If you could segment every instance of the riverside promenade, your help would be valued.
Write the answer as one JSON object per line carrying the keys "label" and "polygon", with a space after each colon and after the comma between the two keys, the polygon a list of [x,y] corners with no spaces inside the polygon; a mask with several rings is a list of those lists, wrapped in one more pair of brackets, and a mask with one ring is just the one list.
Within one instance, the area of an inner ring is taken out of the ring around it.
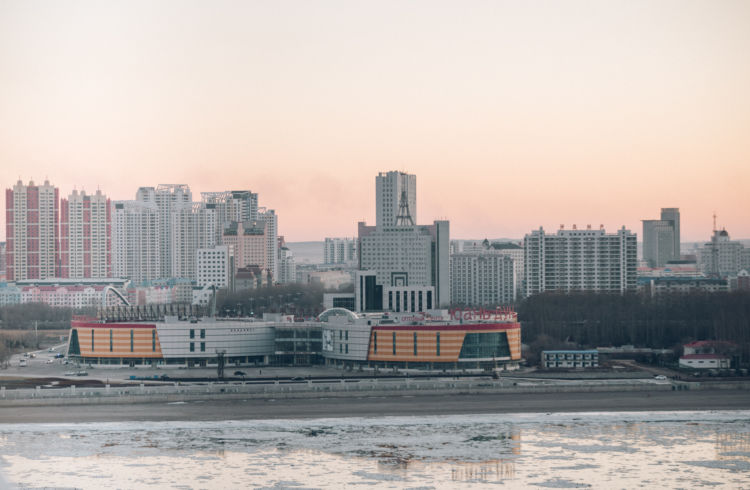
{"label": "riverside promenade", "polygon": [[681,382],[644,379],[603,380],[567,380],[475,379],[387,380],[382,379],[322,381],[309,380],[260,384],[236,382],[136,384],[122,386],[45,388],[6,390],[0,388],[0,423],[113,421],[124,420],[221,420],[293,417],[297,418],[378,415],[534,412],[587,411],[696,410],[737,410],[750,408],[750,381],[717,383]]}

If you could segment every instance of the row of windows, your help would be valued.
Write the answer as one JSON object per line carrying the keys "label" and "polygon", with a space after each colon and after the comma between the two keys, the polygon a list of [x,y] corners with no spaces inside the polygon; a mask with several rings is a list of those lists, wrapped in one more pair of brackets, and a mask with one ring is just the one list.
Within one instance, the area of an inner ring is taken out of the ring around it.
{"label": "row of windows", "polygon": [[[377,355],[378,347],[378,332],[374,330],[373,335],[373,353]],[[413,332],[413,355],[416,356],[418,355],[418,351],[417,344],[418,346],[417,332]],[[440,332],[436,332],[436,355],[440,357]],[[396,356],[396,332],[392,332],[392,355]]]}
{"label": "row of windows", "polygon": [[[195,352],[195,344],[194,342],[190,342],[189,345],[189,351],[191,352]],[[200,352],[205,352],[205,342],[200,342]]]}
{"label": "row of windows", "polygon": [[[111,328],[109,331],[109,352],[113,352],[113,331]],[[134,331],[132,328],[130,331],[130,352],[134,352]],[[152,352],[156,352],[156,330],[152,330]],[[95,331],[93,328],[91,331],[91,351],[94,352],[95,350]]]}

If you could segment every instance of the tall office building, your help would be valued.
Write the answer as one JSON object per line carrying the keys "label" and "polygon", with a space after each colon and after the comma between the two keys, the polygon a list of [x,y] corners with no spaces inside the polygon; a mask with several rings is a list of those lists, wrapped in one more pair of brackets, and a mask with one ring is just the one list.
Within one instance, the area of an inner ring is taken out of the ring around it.
{"label": "tall office building", "polygon": [[650,267],[664,267],[669,261],[677,259],[674,253],[674,238],[675,230],[671,222],[662,220],[643,220],[643,257]]}
{"label": "tall office building", "polygon": [[589,227],[585,230],[579,230],[575,227],[571,230],[560,229],[555,235],[547,235],[541,227],[525,236],[524,245],[525,255],[526,293],[530,295],[546,291],[567,291],[580,290],[600,292],[623,292],[636,289],[637,243],[637,235],[622,227],[616,234],[607,234],[604,229],[593,230]]}
{"label": "tall office building", "polygon": [[376,178],[376,226],[379,230],[385,227],[416,225],[417,221],[416,192],[416,175],[395,171],[384,173],[379,173]]}
{"label": "tall office building", "polygon": [[673,248],[674,260],[679,260],[681,257],[681,249],[680,242],[681,238],[680,231],[680,215],[679,208],[661,208],[661,220],[671,223],[674,231],[674,241]]}
{"label": "tall office building", "polygon": [[357,241],[353,238],[332,238],[325,238],[324,247],[324,264],[340,264],[353,263],[357,261]]}
{"label": "tall office building", "polygon": [[664,267],[667,262],[680,259],[680,217],[679,208],[661,208],[661,220],[643,220],[643,257],[651,267]]}
{"label": "tall office building", "polygon": [[88,195],[84,192],[74,190],[67,199],[61,199],[60,206],[60,267],[59,276],[63,278],[79,279],[88,278],[107,278],[112,277],[112,238],[111,205],[110,200],[99,190],[93,195]]}
{"label": "tall office building", "polygon": [[[376,226],[368,226],[363,222],[358,223],[358,258],[360,271],[355,278],[355,301],[357,310],[362,311],[389,309],[396,311],[421,311],[419,305],[426,309],[447,307],[451,302],[450,275],[450,229],[448,221],[436,221],[431,225],[416,225],[416,176],[397,172],[379,173],[376,180],[376,195],[377,217]],[[405,303],[407,297],[415,299]],[[424,301],[417,301],[420,296]]]}
{"label": "tall office building", "polygon": [[128,278],[137,283],[154,280],[161,278],[161,264],[159,220],[159,210],[155,201],[143,200],[133,201],[115,201],[112,205],[112,248],[114,276]]}
{"label": "tall office building", "polygon": [[32,180],[26,186],[19,180],[13,188],[6,190],[6,258],[7,276],[9,281],[32,279],[45,279],[57,276],[58,272],[59,250],[59,191],[46,180],[43,185],[37,187]]}
{"label": "tall office building", "polygon": [[267,237],[267,223],[259,221],[255,223],[245,222],[235,222],[225,229],[222,239],[222,244],[228,247],[230,256],[234,258],[234,265],[235,269],[245,268],[249,266],[256,266],[265,271],[269,271],[269,267]]}

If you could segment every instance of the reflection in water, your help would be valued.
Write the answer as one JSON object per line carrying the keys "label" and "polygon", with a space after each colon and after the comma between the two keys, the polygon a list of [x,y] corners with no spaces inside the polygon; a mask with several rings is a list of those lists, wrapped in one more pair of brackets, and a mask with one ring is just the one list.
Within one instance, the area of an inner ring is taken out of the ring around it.
{"label": "reflection in water", "polygon": [[723,433],[717,433],[716,438],[716,460],[743,460],[750,463],[750,432],[727,432]]}
{"label": "reflection in water", "polygon": [[451,481],[456,482],[501,482],[504,480],[512,480],[515,476],[515,468],[513,460],[497,460],[481,463],[466,463],[454,465],[451,471]]}
{"label": "reflection in water", "polygon": [[652,487],[675,488],[723,485],[742,488],[750,471],[750,412],[641,413],[473,415],[433,417],[399,417],[269,421],[195,422],[7,425],[0,428],[0,474],[18,486],[103,488],[144,487],[232,488],[297,486],[335,488],[353,485],[448,488],[502,484],[506,487]]}

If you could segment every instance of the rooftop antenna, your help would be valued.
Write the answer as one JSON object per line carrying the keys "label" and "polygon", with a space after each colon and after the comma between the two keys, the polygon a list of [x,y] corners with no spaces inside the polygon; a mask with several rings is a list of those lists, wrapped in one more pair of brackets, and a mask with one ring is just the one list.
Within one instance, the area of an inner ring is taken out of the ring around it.
{"label": "rooftop antenna", "polygon": [[407,195],[406,191],[402,191],[399,206],[399,212],[396,218],[396,226],[406,226],[410,225],[413,226],[414,222],[410,214],[408,203]]}
{"label": "rooftop antenna", "polygon": [[715,210],[713,213],[713,231],[716,231],[717,229],[716,220],[717,216]]}

